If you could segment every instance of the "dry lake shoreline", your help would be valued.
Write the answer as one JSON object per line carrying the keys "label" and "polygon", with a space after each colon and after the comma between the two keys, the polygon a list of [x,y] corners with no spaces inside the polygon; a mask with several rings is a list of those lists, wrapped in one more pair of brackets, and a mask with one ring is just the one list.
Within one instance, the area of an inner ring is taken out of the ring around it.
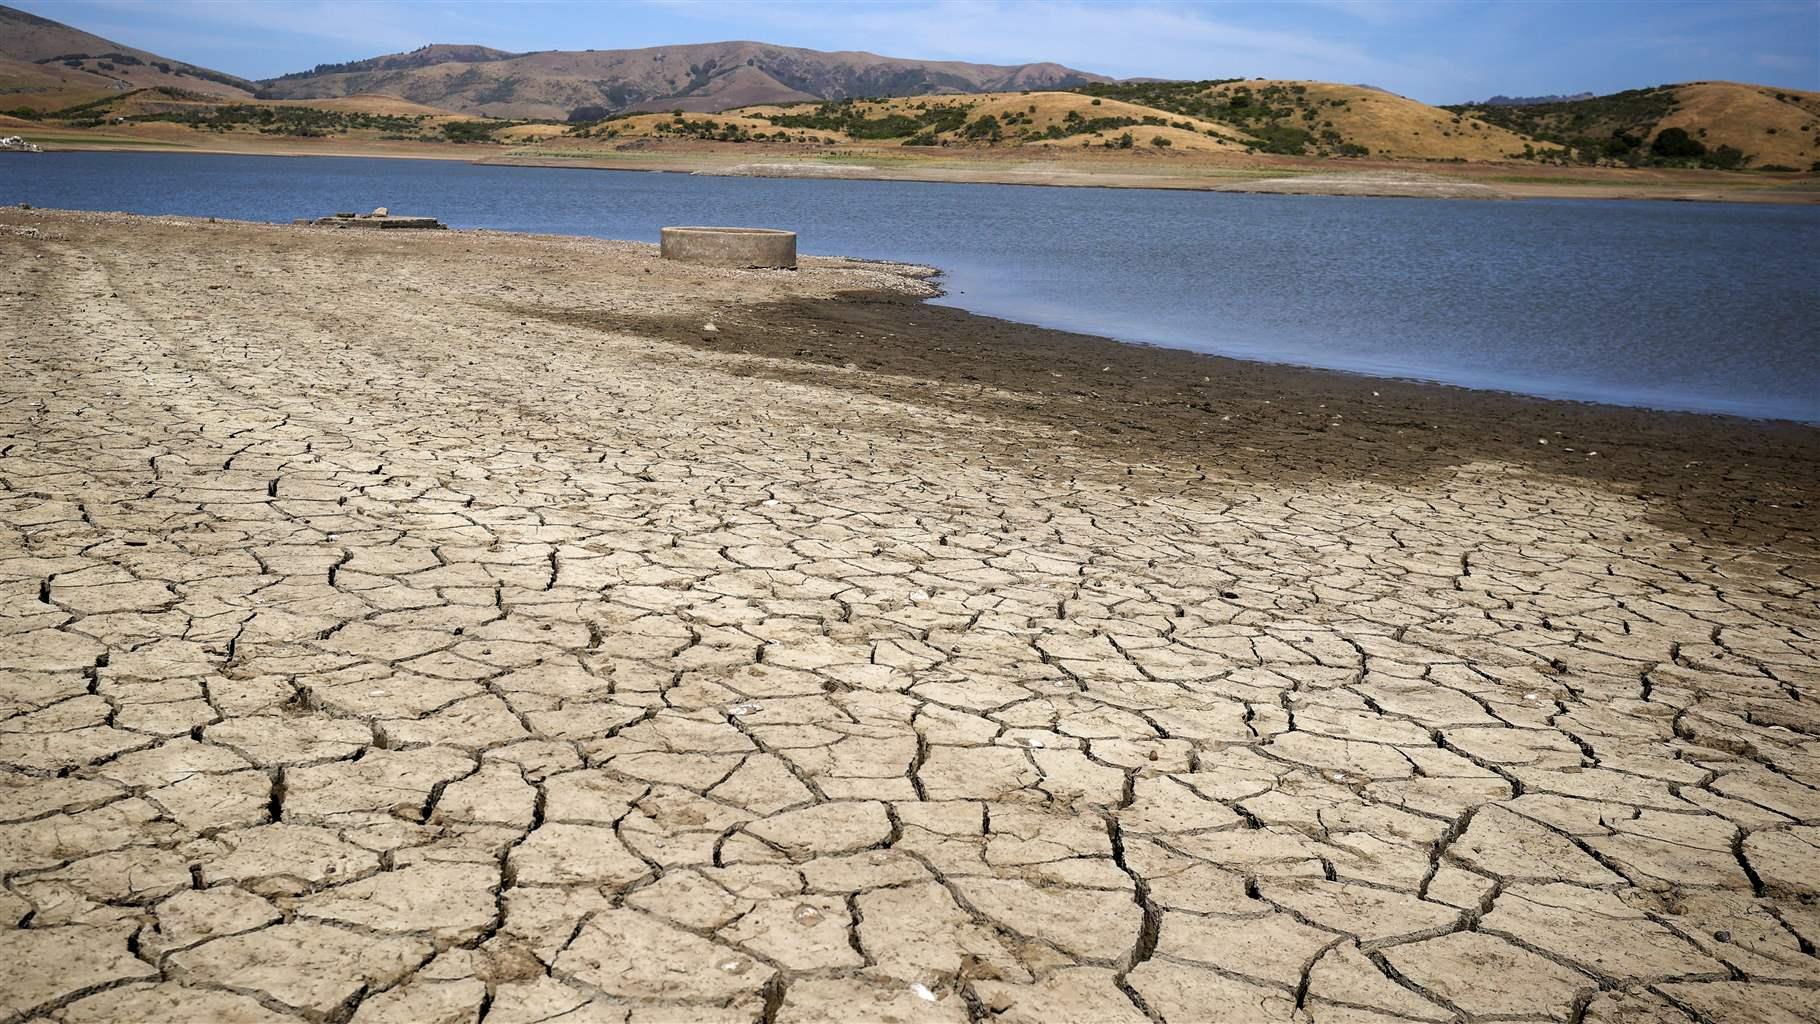
{"label": "dry lake shoreline", "polygon": [[932,305],[926,269],[816,257],[791,274],[664,263],[649,244],[483,231],[379,232],[0,207],[0,953],[0,1019],[321,1021],[843,1021],[1370,1024],[1486,1020],[1791,1022],[1820,1016],[1820,713],[1820,428],[1549,401],[1230,360],[1045,330]]}
{"label": "dry lake shoreline", "polygon": [[1070,156],[1033,159],[990,154],[925,157],[846,146],[828,153],[801,147],[720,146],[685,144],[613,151],[548,152],[537,146],[517,148],[361,140],[218,140],[87,140],[76,130],[37,134],[49,152],[168,152],[255,156],[330,156],[453,161],[509,166],[746,176],[748,165],[801,168],[773,174],[851,180],[1248,192],[1459,199],[1592,199],[1791,204],[1820,204],[1820,191],[1811,175],[1802,180],[1785,175],[1761,181],[1719,172],[1642,172],[1576,167],[1564,173],[1534,165],[1456,165],[1443,162],[1241,158],[1207,160],[1158,157],[1147,160]]}

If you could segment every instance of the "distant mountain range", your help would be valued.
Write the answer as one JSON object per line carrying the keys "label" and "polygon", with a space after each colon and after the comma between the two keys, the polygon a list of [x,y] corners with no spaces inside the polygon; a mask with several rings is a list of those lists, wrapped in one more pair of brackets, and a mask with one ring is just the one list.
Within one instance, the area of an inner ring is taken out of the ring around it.
{"label": "distant mountain range", "polygon": [[1515,97],[1502,95],[1495,95],[1471,106],[1524,106],[1585,100],[1594,98],[1595,94],[1591,92],[1583,92],[1569,95],[1555,94],[1536,96]]}
{"label": "distant mountain range", "polygon": [[1062,89],[1111,80],[1106,77],[1051,63],[1000,65],[895,58],[860,52],[825,52],[746,41],[735,41],[623,50],[547,51],[517,54],[476,46],[430,45],[411,52],[316,68],[259,83],[261,98],[307,99],[381,93],[460,112],[501,117],[564,119],[578,110],[605,112],[676,110],[711,112],[739,106],[866,97]]}

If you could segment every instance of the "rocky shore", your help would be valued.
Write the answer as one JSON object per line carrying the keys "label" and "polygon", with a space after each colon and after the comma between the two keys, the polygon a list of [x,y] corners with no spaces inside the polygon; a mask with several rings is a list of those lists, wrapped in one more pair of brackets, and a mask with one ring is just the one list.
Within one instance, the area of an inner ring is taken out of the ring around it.
{"label": "rocky shore", "polygon": [[0,1021],[334,1021],[1088,1022],[1801,1021],[1820,1018],[1820,515],[1820,430],[1576,405],[1225,360],[1032,328],[927,305],[929,270],[806,257],[797,272],[716,269],[661,262],[653,245],[490,233],[361,231],[0,209]]}

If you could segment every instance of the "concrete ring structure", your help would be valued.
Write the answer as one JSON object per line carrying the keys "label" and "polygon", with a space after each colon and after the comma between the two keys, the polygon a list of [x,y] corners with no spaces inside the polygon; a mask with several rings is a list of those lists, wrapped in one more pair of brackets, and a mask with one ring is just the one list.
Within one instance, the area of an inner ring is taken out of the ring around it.
{"label": "concrete ring structure", "polygon": [[661,228],[661,256],[666,259],[723,267],[796,269],[796,232],[763,228],[690,226]]}

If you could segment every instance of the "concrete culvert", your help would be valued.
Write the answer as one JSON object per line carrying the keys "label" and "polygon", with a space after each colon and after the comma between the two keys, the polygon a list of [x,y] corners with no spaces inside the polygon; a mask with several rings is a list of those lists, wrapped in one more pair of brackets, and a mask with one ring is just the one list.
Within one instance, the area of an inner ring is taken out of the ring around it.
{"label": "concrete culvert", "polygon": [[661,252],[662,258],[692,263],[727,267],[796,269],[796,232],[764,228],[680,226],[661,228]]}

